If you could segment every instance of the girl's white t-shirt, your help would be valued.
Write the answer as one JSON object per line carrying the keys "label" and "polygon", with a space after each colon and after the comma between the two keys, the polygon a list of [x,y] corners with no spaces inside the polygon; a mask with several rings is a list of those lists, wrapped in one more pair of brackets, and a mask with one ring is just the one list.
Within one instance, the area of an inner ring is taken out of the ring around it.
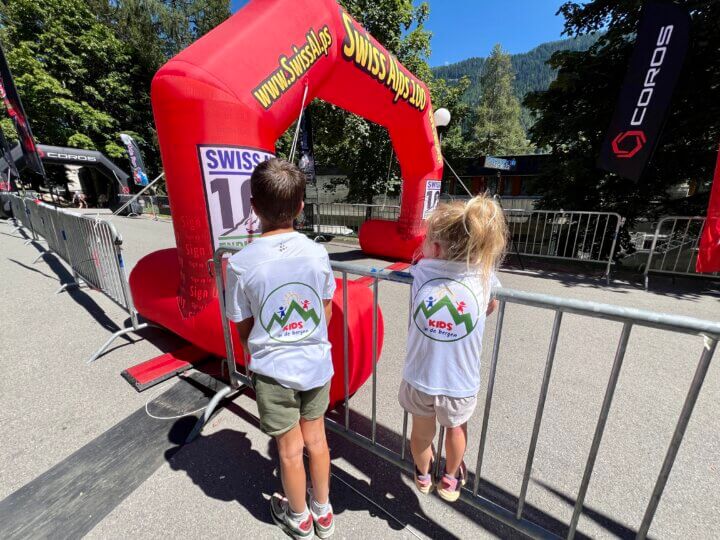
{"label": "girl's white t-shirt", "polygon": [[324,386],[333,376],[333,367],[323,300],[332,299],[336,286],[327,251],[322,247],[296,231],[256,239],[230,258],[228,263],[225,296],[227,318],[236,323],[254,316],[254,324],[249,336],[250,370],[274,379],[283,386],[302,391]]}
{"label": "girl's white t-shirt", "polygon": [[412,289],[412,307],[407,344],[407,355],[402,378],[413,387],[427,394],[462,398],[476,395],[480,388],[480,363],[486,311],[490,298],[491,288],[501,286],[497,276],[492,272],[487,283],[483,281],[481,274],[468,267],[466,263],[425,258],[409,269],[414,278]]}

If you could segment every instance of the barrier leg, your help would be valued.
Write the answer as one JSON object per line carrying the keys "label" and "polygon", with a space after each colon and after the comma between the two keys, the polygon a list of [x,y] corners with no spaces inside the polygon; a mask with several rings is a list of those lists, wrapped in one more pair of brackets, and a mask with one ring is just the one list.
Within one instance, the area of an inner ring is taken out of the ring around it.
{"label": "barrier leg", "polygon": [[626,351],[630,333],[633,323],[626,322],[623,327],[610,376],[597,424],[590,451],[577,497],[567,536],[567,540],[573,540],[582,511],[585,497],[593,470],[606,423]]}
{"label": "barrier leg", "polygon": [[89,364],[92,363],[98,359],[108,348],[113,341],[119,337],[148,327],[151,325],[147,323],[142,323],[136,326],[124,328],[112,334],[104,344],[100,347],[96,353],[92,355],[90,359],[85,363]]}
{"label": "barrier leg", "polygon": [[82,284],[82,282],[76,280],[76,281],[71,282],[62,284],[60,288],[57,290],[55,294],[59,294],[63,292],[72,288],[81,288]]}
{"label": "barrier leg", "polygon": [[202,416],[197,421],[193,429],[186,439],[186,444],[192,442],[201,432],[203,428],[219,405],[221,401],[232,393],[236,392],[245,387],[243,386],[234,389],[230,386],[223,386],[213,397],[205,409]]}
{"label": "barrier leg", "polygon": [[705,345],[692,382],[684,403],[662,466],[661,471],[657,480],[636,538],[642,540],[646,538],[677,455],[701,388],[708,370],[718,341],[706,338]]}
{"label": "barrier leg", "polygon": [[33,260],[32,264],[35,264],[42,259],[46,255],[53,255],[55,254],[51,251],[47,250],[47,251],[42,252]]}

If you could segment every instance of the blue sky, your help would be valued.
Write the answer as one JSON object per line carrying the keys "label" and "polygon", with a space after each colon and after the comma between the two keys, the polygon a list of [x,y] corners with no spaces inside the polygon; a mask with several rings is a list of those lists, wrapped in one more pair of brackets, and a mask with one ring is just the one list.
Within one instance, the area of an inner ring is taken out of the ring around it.
{"label": "blue sky", "polygon": [[564,0],[430,0],[430,17],[426,25],[434,34],[431,42],[432,52],[429,65],[436,66],[454,62],[475,56],[488,56],[495,43],[499,43],[512,54],[525,52],[544,42],[562,39],[563,17],[554,15]]}
{"label": "blue sky", "polygon": [[[504,49],[512,53],[525,52],[544,42],[560,39],[563,25],[563,17],[554,15],[564,0],[428,0],[430,5],[430,17],[426,25],[433,33],[430,66],[436,66],[454,62],[475,56],[487,56],[495,43],[501,43]],[[247,0],[231,0],[233,12],[248,1]]]}

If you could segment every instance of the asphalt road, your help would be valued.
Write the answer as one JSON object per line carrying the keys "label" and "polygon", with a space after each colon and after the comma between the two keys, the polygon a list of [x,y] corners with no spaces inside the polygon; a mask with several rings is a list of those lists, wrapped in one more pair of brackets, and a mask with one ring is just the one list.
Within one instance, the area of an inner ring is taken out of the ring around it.
{"label": "asphalt road", "polygon": [[[0,221],[0,297],[3,303],[0,347],[4,376],[1,380],[0,512],[27,512],[21,531],[38,535],[53,523],[60,537],[65,530],[95,538],[230,537],[253,535],[283,538],[269,523],[265,499],[279,486],[273,461],[275,449],[254,423],[255,402],[243,395],[215,417],[201,439],[183,448],[178,437],[193,419],[171,418],[203,407],[208,397],[198,372],[139,394],[118,375],[123,369],[176,347],[180,340],[154,329],[133,344],[123,341],[92,366],[84,362],[127,315],[101,294],[83,289],[55,295],[59,280],[69,280],[69,271],[51,257],[32,265],[41,247],[25,244],[8,223]],[[578,530],[591,537],[632,537],[640,523],[702,348],[702,338],[634,327]],[[528,493],[527,514],[560,535],[565,533],[572,511],[620,333],[620,324],[566,314],[562,327]],[[464,504],[452,506],[414,492],[411,478],[341,439],[332,437],[334,500],[340,537],[509,537],[512,532]],[[519,493],[553,318],[548,310],[509,304],[506,312],[482,473],[482,492],[512,510]],[[715,355],[650,533],[657,538],[720,538],[720,369]],[[522,272],[502,271],[500,277],[505,287],[716,320],[720,319],[718,296],[696,285],[661,282],[649,294],[633,284],[616,283],[607,288],[596,276],[586,277],[557,272]],[[385,322],[385,341],[378,369],[378,439],[387,446],[398,449],[402,417],[396,398],[404,355],[407,318],[407,285],[382,283],[379,299]],[[128,268],[147,252],[174,245],[172,223],[113,217],[123,237]],[[368,435],[372,390],[369,381],[352,400],[352,427]],[[380,268],[389,263],[366,258],[351,245],[326,244],[333,258]],[[473,469],[486,396],[484,387],[470,429],[469,463]],[[495,317],[487,322],[482,377],[487,380]],[[139,419],[148,415],[163,417],[150,424]]]}

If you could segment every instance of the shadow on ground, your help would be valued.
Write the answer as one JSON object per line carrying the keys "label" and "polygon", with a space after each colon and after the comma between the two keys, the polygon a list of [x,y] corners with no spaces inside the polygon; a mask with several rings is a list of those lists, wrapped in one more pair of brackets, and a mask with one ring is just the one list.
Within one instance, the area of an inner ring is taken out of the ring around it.
{"label": "shadow on ground", "polygon": [[[402,530],[407,526],[430,537],[456,538],[455,534],[443,527],[440,517],[426,514],[407,474],[401,469],[342,437],[329,432],[328,439],[331,449],[333,506],[338,517],[347,510],[365,512],[372,519],[381,519],[393,530]],[[271,523],[267,501],[272,493],[281,489],[277,465],[277,452],[273,439],[268,439],[268,458],[252,448],[250,440],[245,432],[224,429],[198,439],[191,444],[169,450],[165,456],[173,470],[184,471],[207,496],[224,501],[236,501],[260,522]],[[490,533],[501,538],[523,538],[522,534],[463,501],[453,504],[453,510]],[[533,505],[526,504],[524,514],[526,519],[561,537],[567,536],[568,525]],[[586,505],[582,513],[615,537],[633,538],[637,531]],[[516,496],[485,480],[480,479],[479,496],[514,512],[518,501]],[[378,443],[398,453],[401,445],[401,435],[378,423],[376,430]],[[371,422],[368,418],[351,410],[350,425],[354,431],[366,435],[370,434]],[[259,422],[255,416],[234,403],[226,402],[227,409],[259,430]],[[575,505],[575,498],[535,479],[542,487],[571,506]],[[349,463],[352,468],[362,472],[361,478],[342,467],[342,462]],[[340,419],[343,413],[330,413],[329,417]],[[578,531],[576,538],[585,539],[589,537]],[[467,485],[473,486],[474,478],[471,474]],[[436,498],[437,504],[447,504]]]}
{"label": "shadow on ground", "polygon": [[[37,264],[27,264],[12,258],[7,259],[28,271],[33,272],[45,278],[57,281],[58,289],[63,285],[75,284],[74,276],[65,264],[51,251],[37,241],[31,241],[30,245],[34,247],[39,257]],[[103,328],[111,334],[132,325],[129,317],[123,320],[121,325],[108,316],[104,309],[85,291],[89,289],[75,286],[70,286],[61,293],[69,297],[80,306]],[[142,339],[146,339],[163,352],[173,351],[186,344],[184,340],[166,331],[152,326],[134,333]],[[134,344],[139,340],[127,334],[118,338],[119,344],[108,349],[100,358],[109,354],[125,346]],[[18,239],[32,240],[24,230],[20,228]]]}

